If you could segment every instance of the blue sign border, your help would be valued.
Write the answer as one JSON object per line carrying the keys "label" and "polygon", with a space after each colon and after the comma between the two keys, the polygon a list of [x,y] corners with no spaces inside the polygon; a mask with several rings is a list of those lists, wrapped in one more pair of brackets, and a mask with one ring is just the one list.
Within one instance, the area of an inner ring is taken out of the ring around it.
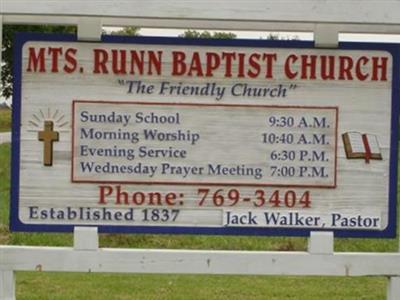
{"label": "blue sign border", "polygon": [[[398,150],[398,128],[400,84],[399,77],[400,66],[399,61],[400,45],[389,43],[339,43],[338,49],[361,50],[379,50],[388,51],[393,57],[391,136],[389,195],[389,211],[388,226],[382,231],[371,230],[349,229],[340,230],[277,228],[244,228],[222,227],[218,228],[200,227],[142,226],[122,226],[102,225],[98,226],[98,231],[102,233],[142,233],[228,235],[288,236],[309,236],[311,231],[333,231],[336,237],[363,237],[390,238],[396,236],[397,218],[397,172]],[[13,116],[12,131],[11,192],[10,227],[11,231],[40,232],[72,232],[75,225],[25,224],[19,220],[19,189],[20,143],[21,93],[22,49],[24,44],[29,41],[63,41],[78,42],[76,35],[43,34],[31,33],[17,33],[14,41],[13,64]],[[189,46],[196,45],[212,46],[251,47],[257,48],[262,47],[315,49],[314,42],[294,41],[233,39],[229,40],[207,39],[190,39],[176,38],[111,36],[103,35],[100,43],[156,44],[161,45],[185,45]]]}

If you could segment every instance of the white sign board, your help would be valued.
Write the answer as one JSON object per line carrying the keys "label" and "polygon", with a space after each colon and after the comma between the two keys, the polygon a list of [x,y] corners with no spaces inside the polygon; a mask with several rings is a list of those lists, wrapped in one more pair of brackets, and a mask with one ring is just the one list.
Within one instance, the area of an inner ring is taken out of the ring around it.
{"label": "white sign board", "polygon": [[71,231],[74,226],[97,226],[101,232],[133,232],[279,235],[306,235],[315,230],[329,230],[340,236],[393,236],[395,232],[398,104],[393,101],[399,93],[392,85],[399,80],[393,69],[397,62],[397,48],[390,45],[364,44],[344,44],[336,50],[314,49],[311,43],[231,40],[208,40],[108,37],[101,43],[78,42],[71,36],[19,35],[15,55],[15,83],[13,143],[12,229],[27,231]]}

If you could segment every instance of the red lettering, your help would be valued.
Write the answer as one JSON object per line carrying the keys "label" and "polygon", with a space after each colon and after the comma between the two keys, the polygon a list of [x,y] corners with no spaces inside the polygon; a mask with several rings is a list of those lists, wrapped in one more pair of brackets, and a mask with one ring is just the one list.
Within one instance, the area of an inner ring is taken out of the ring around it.
{"label": "red lettering", "polygon": [[193,73],[198,73],[195,75],[199,76],[203,76],[202,66],[199,53],[198,52],[194,52],[193,54],[191,63],[188,74],[189,76],[193,76]]}
{"label": "red lettering", "polygon": [[122,203],[121,199],[122,199],[124,204],[128,205],[129,204],[128,193],[124,191],[121,191],[121,186],[119,185],[117,186],[116,187],[116,204],[120,204]]}
{"label": "red lettering", "polygon": [[363,73],[362,71],[362,67],[366,65],[369,61],[369,60],[367,57],[363,56],[357,60],[356,67],[355,71],[356,75],[357,78],[362,81],[366,80],[369,76],[369,74],[367,73]]}
{"label": "red lettering", "polygon": [[315,55],[301,55],[301,79],[316,79],[316,66],[317,56]]}
{"label": "red lettering", "polygon": [[254,70],[249,69],[247,73],[250,78],[255,78],[259,75],[260,71],[260,65],[258,61],[259,61],[261,55],[257,53],[254,53],[250,55],[249,60],[249,67],[250,67]]}
{"label": "red lettering", "polygon": [[225,77],[232,77],[232,59],[233,61],[236,57],[236,53],[224,52],[222,52],[222,59],[225,60]]}
{"label": "red lettering", "polygon": [[126,74],[126,51],[124,50],[113,50],[111,51],[112,57],[112,70],[114,74]]}
{"label": "red lettering", "polygon": [[277,54],[270,54],[264,53],[263,56],[263,60],[266,61],[266,71],[265,78],[269,79],[273,78],[273,64],[277,59]]}
{"label": "red lettering", "polygon": [[148,204],[150,205],[154,205],[161,206],[162,204],[162,197],[161,193],[157,192],[149,192],[148,197],[149,195],[149,199]]}
{"label": "red lettering", "polygon": [[208,52],[206,54],[206,76],[208,77],[212,77],[213,75],[213,71],[217,69],[220,66],[221,62],[220,56],[216,53]]}
{"label": "red lettering", "polygon": [[153,75],[153,68],[154,68],[157,75],[161,75],[162,56],[162,51],[157,51],[157,56],[156,53],[154,51],[150,51],[148,52],[149,58],[149,66],[148,75]]}
{"label": "red lettering", "polygon": [[141,205],[144,204],[145,200],[145,194],[141,192],[135,192],[134,194],[133,192],[132,198],[133,204],[137,205]]}
{"label": "red lettering", "polygon": [[48,49],[48,53],[51,57],[51,72],[56,73],[58,72],[58,65],[59,55],[63,54],[62,53],[62,47],[56,48],[49,47]]}
{"label": "red lettering", "polygon": [[77,61],[75,56],[77,52],[77,49],[71,48],[70,48],[66,50],[65,55],[65,59],[66,63],[64,66],[63,70],[67,73],[71,73],[75,71],[77,67]]}
{"label": "red lettering", "polygon": [[351,71],[353,67],[353,61],[351,57],[347,56],[339,56],[339,78],[337,79],[344,80],[353,80],[353,78],[351,72]]}
{"label": "red lettering", "polygon": [[99,191],[100,193],[99,200],[98,204],[107,204],[106,197],[111,195],[113,191],[113,188],[110,186],[99,186],[100,190]]}
{"label": "red lettering", "polygon": [[294,79],[297,76],[298,72],[293,72],[291,68],[291,65],[295,63],[298,59],[299,58],[295,55],[293,54],[288,56],[285,62],[285,64],[284,68],[286,77],[290,79]]}
{"label": "red lettering", "polygon": [[30,47],[29,50],[28,67],[26,71],[29,72],[45,72],[45,48],[40,48],[38,53],[36,53],[36,49],[34,47]]}
{"label": "red lettering", "polygon": [[176,201],[178,199],[178,195],[174,192],[170,192],[165,194],[158,192],[146,192],[138,191],[134,192],[128,191],[123,190],[122,185],[117,185],[113,187],[108,185],[99,186],[99,199],[98,204],[109,204],[111,198],[114,205],[142,205],[161,206],[163,205],[174,206],[178,204]]}
{"label": "red lettering", "polygon": [[177,197],[176,193],[171,192],[169,193],[165,196],[165,201],[167,205],[173,206],[177,203],[174,201],[178,198]]}
{"label": "red lettering", "polygon": [[381,81],[387,81],[387,66],[388,58],[386,57],[372,57],[372,76],[371,80],[376,81],[380,80]]}
{"label": "red lettering", "polygon": [[137,52],[138,51],[131,51],[131,59],[130,74],[136,74],[135,71],[136,67],[138,71],[138,75],[143,75],[144,69],[144,50],[141,50],[140,53],[140,58],[139,56]]}
{"label": "red lettering", "polygon": [[184,52],[180,51],[173,51],[172,54],[173,59],[172,64],[172,73],[171,75],[175,76],[179,76],[184,74],[186,71],[186,67],[185,60],[186,56]]}
{"label": "red lettering", "polygon": [[238,56],[239,61],[238,64],[238,77],[240,78],[245,77],[244,70],[245,63],[244,62],[245,54],[243,53],[239,53]]}
{"label": "red lettering", "polygon": [[106,50],[102,49],[94,49],[94,68],[93,73],[97,74],[101,73],[106,74],[108,74],[108,72],[106,64],[108,60],[108,54]]}
{"label": "red lettering", "polygon": [[333,80],[335,79],[335,57],[333,56],[322,56],[320,57],[321,61],[321,78],[324,80],[330,79]]}

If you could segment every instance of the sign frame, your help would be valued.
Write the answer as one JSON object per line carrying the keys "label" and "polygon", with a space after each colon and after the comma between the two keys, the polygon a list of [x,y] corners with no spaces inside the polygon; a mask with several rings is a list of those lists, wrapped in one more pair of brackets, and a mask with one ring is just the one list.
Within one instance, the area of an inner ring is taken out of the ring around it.
{"label": "sign frame", "polygon": [[[333,231],[336,237],[396,237],[397,213],[397,170],[398,148],[398,120],[400,107],[398,99],[400,95],[400,87],[396,87],[394,83],[400,83],[399,45],[395,44],[371,43],[355,43],[339,43],[338,50],[381,50],[389,52],[393,58],[392,87],[391,91],[392,101],[391,113],[389,189],[388,210],[388,225],[383,231],[357,229],[353,230],[345,229],[334,230],[295,228],[247,228],[223,227],[219,228],[201,227],[148,226],[123,226],[101,225],[97,226],[99,231],[103,233],[148,233],[171,234],[196,234],[219,235],[249,235],[272,236],[309,236],[311,231]],[[29,41],[80,42],[75,35],[64,35],[20,33],[15,36],[13,60],[14,82],[12,138],[11,198],[10,221],[10,229],[16,231],[39,232],[73,232],[75,225],[68,225],[25,224],[19,220],[19,177],[20,155],[20,131],[21,109],[22,49],[24,44]],[[197,39],[137,37],[115,36],[103,36],[100,43],[112,43],[172,45],[203,46],[208,46],[212,47],[225,46],[289,48],[306,49],[315,49],[314,42],[294,41],[246,40],[235,39],[231,40]]]}

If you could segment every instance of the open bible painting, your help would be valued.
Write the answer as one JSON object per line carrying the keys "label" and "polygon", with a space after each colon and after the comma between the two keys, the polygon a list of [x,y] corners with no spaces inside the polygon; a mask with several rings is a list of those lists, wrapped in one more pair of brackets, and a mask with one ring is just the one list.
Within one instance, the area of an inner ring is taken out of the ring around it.
{"label": "open bible painting", "polygon": [[367,164],[371,159],[378,160],[382,160],[382,156],[381,151],[379,145],[377,136],[372,134],[362,134],[358,132],[349,132],[342,134],[343,141],[346,155],[347,159],[364,159]]}

